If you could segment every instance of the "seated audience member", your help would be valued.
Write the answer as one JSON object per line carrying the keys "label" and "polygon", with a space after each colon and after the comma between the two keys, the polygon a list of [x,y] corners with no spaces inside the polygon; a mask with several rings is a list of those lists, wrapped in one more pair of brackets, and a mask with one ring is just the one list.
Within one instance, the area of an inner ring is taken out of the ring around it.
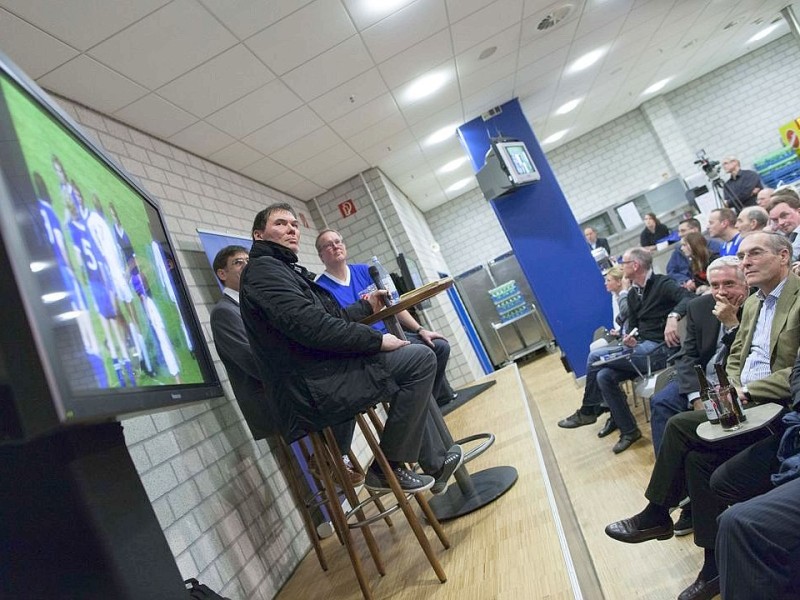
{"label": "seated audience member", "polygon": [[728,207],[738,211],[745,207],[756,205],[758,193],[762,190],[763,186],[760,177],[757,172],[749,170],[742,170],[739,159],[734,156],[728,156],[723,159],[723,168],[730,176],[723,186],[724,197]]}
{"label": "seated audience member", "polygon": [[726,600],[751,600],[763,598],[786,599],[795,599],[799,597],[797,566],[800,550],[800,479],[794,479],[753,498],[730,507],[721,514],[716,542],[716,555],[719,571],[721,596]]}
{"label": "seated audience member", "polygon": [[[687,305],[686,334],[675,361],[676,377],[650,399],[652,440],[656,457],[659,452],[666,424],[672,416],[688,410],[704,410],[699,394],[699,384],[695,370],[695,364],[703,368],[710,383],[715,386],[718,382],[714,364],[725,362],[739,324],[741,307],[748,294],[748,288],[737,257],[721,257],[709,264],[708,273],[711,292],[694,299]],[[674,526],[675,535],[686,535],[693,532],[691,504],[683,504],[680,515]]]}
{"label": "seated audience member", "polygon": [[[682,251],[679,244],[674,250],[668,262],[666,269],[667,275],[681,285],[692,279],[691,269],[689,260]],[[695,218],[690,218],[680,221],[678,228],[678,234],[682,240],[690,232],[701,233],[701,226],[699,221]],[[706,242],[709,252],[719,254],[722,245],[718,240],[712,239],[707,239]]]}
{"label": "seated audience member", "polygon": [[[705,556],[703,566],[695,581],[679,595],[679,600],[709,599],[719,593],[719,580],[714,550],[717,530],[717,518],[725,507],[718,499],[721,486],[712,491],[712,473],[728,460],[757,453],[775,435],[766,428],[711,442],[702,439],[696,434],[697,426],[707,419],[704,412],[692,411],[675,415],[668,422],[645,496],[649,502],[643,511],[631,517],[606,526],[607,535],[622,542],[635,543],[672,537],[674,527],[669,515],[670,507],[676,506],[687,488],[691,499],[695,544],[704,549]],[[747,284],[758,291],[745,301],[739,328],[728,358],[726,370],[731,383],[744,403],[785,402],[789,395],[789,376],[800,346],[800,278],[789,272],[791,248],[785,237],[771,233],[753,233],[744,237],[738,254]]]}
{"label": "seated audience member", "polygon": [[[615,350],[603,349],[590,353],[587,362],[586,385],[581,407],[573,414],[557,423],[561,428],[576,428],[596,422],[598,415],[608,409],[612,416],[597,435],[603,438],[619,428],[621,436],[612,449],[617,454],[622,452],[643,436],[628,406],[626,395],[620,387],[622,381],[634,379],[646,368],[647,355],[650,355],[652,367],[657,370],[665,366],[667,353],[665,346],[675,347],[680,343],[676,323],[685,314],[686,304],[692,295],[665,275],[652,273],[652,258],[649,252],[642,248],[631,248],[624,253],[622,263],[623,272],[630,281],[632,286],[628,293],[629,333],[622,338],[621,342],[632,354],[631,360],[626,359],[601,362],[600,358]],[[634,335],[629,334],[635,329],[639,332]]]}
{"label": "seated audience member", "polygon": [[591,251],[597,248],[604,248],[610,257],[610,247],[606,238],[602,238],[598,237],[596,231],[591,227],[587,227],[584,231],[584,235],[587,242]]}
{"label": "seated audience member", "polygon": [[[264,387],[246,334],[239,307],[239,293],[241,274],[249,260],[248,252],[243,246],[226,246],[218,252],[213,261],[214,271],[223,286],[223,295],[210,312],[210,324],[215,347],[228,374],[233,392],[254,437],[267,439],[278,430],[278,419],[270,402],[266,399]],[[352,424],[334,426],[334,432],[342,452],[348,452],[352,435]],[[351,483],[355,486],[363,484],[364,478],[353,466],[348,456],[342,456]]]}
{"label": "seated audience member", "polygon": [[771,196],[774,191],[772,188],[764,187],[757,195],[757,205],[767,210],[768,207],[771,201]]}
{"label": "seated audience member", "polygon": [[715,253],[711,253],[708,248],[705,239],[701,234],[692,232],[686,235],[681,241],[680,248],[683,254],[689,259],[692,278],[683,284],[683,287],[692,292],[701,293],[707,290],[708,282],[706,274],[706,270],[711,261],[719,256]]}
{"label": "seated audience member", "polygon": [[793,260],[800,259],[800,214],[800,197],[792,188],[783,188],[773,192],[770,204],[768,208],[770,219],[774,229],[783,234],[788,238],[792,245],[793,251]]}
{"label": "seated audience member", "polygon": [[654,213],[646,213],[644,218],[645,227],[640,235],[640,246],[651,252],[655,250],[658,241],[668,236],[670,233],[669,229],[659,221]]}
{"label": "seated audience member", "polygon": [[[403,489],[412,492],[430,489],[434,493],[444,493],[449,479],[463,460],[463,452],[457,444],[447,449],[440,432],[446,428],[431,393],[436,367],[434,352],[424,344],[413,344],[357,322],[381,308],[386,291],[380,290],[345,308],[341,308],[332,295],[313,281],[313,275],[297,263],[300,237],[299,224],[291,206],[283,203],[271,205],[257,214],[252,228],[253,242],[249,263],[242,275],[240,289],[241,314],[261,378],[275,403],[282,433],[287,441],[296,440],[310,432],[351,420],[354,415],[382,399],[389,399],[391,404],[380,445]],[[366,487],[378,491],[389,490],[388,482],[375,462],[367,470]],[[404,465],[419,462],[424,474],[419,475]]]}
{"label": "seated audience member", "polygon": [[[317,237],[315,244],[319,256],[325,267],[325,271],[316,277],[316,283],[329,291],[343,307],[352,304],[369,293],[375,286],[369,274],[369,266],[364,264],[347,264],[348,255],[346,245],[342,237],[337,231],[328,229],[322,231]],[[440,406],[449,403],[455,395],[446,379],[445,372],[450,352],[449,343],[440,333],[424,329],[406,309],[397,314],[398,321],[405,331],[407,339],[413,343],[424,343],[433,349],[437,360],[437,369],[433,390],[434,397]],[[381,321],[372,326],[382,333],[387,333],[387,329]]]}
{"label": "seated audience member", "polygon": [[743,235],[751,232],[764,230],[769,221],[769,216],[767,211],[760,206],[745,207],[739,214],[735,226],[739,233]]}
{"label": "seated audience member", "polygon": [[604,277],[606,290],[611,294],[612,300],[612,326],[610,330],[611,335],[617,336],[624,333],[629,314],[627,296],[630,283],[624,276],[621,267],[615,266],[605,272]]}
{"label": "seated audience member", "polygon": [[737,216],[734,210],[727,208],[713,209],[709,216],[708,225],[708,229],[710,237],[722,240],[722,246],[720,250],[720,256],[729,256],[736,255],[741,241],[741,236],[735,227]]}

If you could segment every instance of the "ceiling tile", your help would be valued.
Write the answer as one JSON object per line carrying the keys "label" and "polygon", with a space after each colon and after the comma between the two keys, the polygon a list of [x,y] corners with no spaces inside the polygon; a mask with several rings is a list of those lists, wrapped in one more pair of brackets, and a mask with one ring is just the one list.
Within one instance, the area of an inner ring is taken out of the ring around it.
{"label": "ceiling tile", "polygon": [[264,86],[208,116],[206,120],[225,132],[237,138],[241,138],[301,105],[302,101],[280,80],[273,80]]}
{"label": "ceiling tile", "polygon": [[245,39],[296,11],[312,0],[271,0],[267,2],[261,0],[198,0],[210,11],[241,40]]}
{"label": "ceiling tile", "polygon": [[452,58],[453,54],[449,30],[444,30],[433,35],[382,63],[378,67],[389,88],[398,87],[421,75],[432,68]]}
{"label": "ceiling tile", "polygon": [[470,113],[482,113],[496,106],[498,106],[512,99],[514,87],[514,76],[510,75],[502,79],[489,83],[484,87],[480,88],[473,94],[464,98],[464,110]]}
{"label": "ceiling tile", "polygon": [[293,166],[293,170],[299,174],[310,179],[314,180],[314,174],[327,170],[343,161],[357,156],[355,152],[344,142],[340,141],[309,159],[301,162]]}
{"label": "ceiling tile", "polygon": [[82,51],[111,36],[169,2],[169,0],[115,0],[111,11],[108,3],[94,0],[63,0],[55,2],[51,0],[0,0],[0,5],[21,18],[36,25],[60,40]]}
{"label": "ceiling tile", "polygon": [[[456,56],[456,60],[459,76],[463,77],[494,63],[505,63],[509,62],[516,67],[517,59],[517,52],[519,48],[520,30],[519,23],[492,37],[487,39]],[[483,59],[479,58],[483,52],[492,47],[496,48],[492,55]]]}
{"label": "ceiling tile", "polygon": [[370,165],[359,156],[352,156],[326,170],[317,173],[310,177],[315,183],[327,189],[334,187],[340,183],[369,168]]}
{"label": "ceiling tile", "polygon": [[125,122],[154,135],[159,138],[167,138],[197,121],[195,117],[154,94],[150,94],[115,112],[114,115]]}
{"label": "ceiling tile", "polygon": [[615,0],[612,2],[606,2],[591,4],[587,4],[586,8],[581,14],[578,28],[576,32],[576,36],[580,37],[612,22],[617,21],[623,23],[634,4],[634,0]]}
{"label": "ceiling tile", "polygon": [[449,199],[443,194],[432,195],[423,199],[411,198],[412,201],[422,213],[427,212],[447,202]]}
{"label": "ceiling tile", "polygon": [[399,149],[415,142],[414,137],[409,130],[405,130],[394,136],[385,139],[381,142],[372,147],[358,153],[366,162],[373,166],[378,165],[386,158],[391,155],[394,149]]}
{"label": "ceiling tile", "polygon": [[405,117],[409,125],[413,125],[429,117],[431,113],[437,112],[450,106],[461,99],[457,84],[454,80],[452,83],[447,85],[433,96],[421,101],[401,107],[401,111]]}
{"label": "ceiling tile", "polygon": [[74,57],[78,52],[47,33],[33,26],[4,10],[0,8],[0,37],[2,41],[3,51],[31,78],[36,79]]}
{"label": "ceiling tile", "polygon": [[266,181],[275,176],[286,171],[285,167],[267,157],[264,157],[249,165],[242,168],[240,171],[247,176],[260,181]]}
{"label": "ceiling tile", "polygon": [[337,45],[355,34],[355,28],[339,0],[316,0],[248,39],[246,43],[260,59],[276,73],[282,75]]}
{"label": "ceiling tile", "polygon": [[389,91],[376,68],[373,68],[365,72],[311,101],[309,105],[319,116],[326,120],[330,121],[363,107],[379,96]]}
{"label": "ceiling tile", "polygon": [[167,139],[178,146],[201,156],[206,157],[234,142],[233,138],[203,121],[199,121]]}
{"label": "ceiling tile", "polygon": [[96,59],[151,90],[157,88],[232,46],[236,43],[236,38],[207,11],[193,0],[175,0],[91,49],[88,53]]}
{"label": "ceiling tile", "polygon": [[382,5],[377,2],[366,2],[363,0],[342,0],[358,29],[363,30],[368,27],[387,17],[392,13],[417,0],[395,0]]}
{"label": "ceiling tile", "polygon": [[146,95],[147,90],[84,54],[79,56],[39,79],[39,84],[59,94],[102,112],[109,114]]}
{"label": "ceiling tile", "polygon": [[160,95],[199,117],[204,117],[262,86],[276,77],[243,45],[239,44],[158,89]]}
{"label": "ceiling tile", "polygon": [[303,177],[287,169],[269,179],[266,183],[271,186],[290,195],[294,195],[293,187],[306,180]]}
{"label": "ceiling tile", "polygon": [[384,138],[398,133],[406,129],[407,125],[403,117],[398,111],[393,115],[349,137],[347,141],[356,151],[364,150],[378,143]]}
{"label": "ceiling tile", "polygon": [[515,61],[502,61],[488,65],[479,70],[460,78],[460,82],[461,92],[464,97],[473,95],[490,86],[494,83],[500,80],[504,80],[510,77],[513,82],[516,65]]}
{"label": "ceiling tile", "polygon": [[462,103],[458,101],[434,113],[411,126],[412,131],[418,139],[423,140],[431,134],[443,128],[455,124],[456,128],[465,122],[463,111]]}
{"label": "ceiling tile", "polygon": [[387,93],[365,104],[361,107],[331,122],[331,126],[338,134],[344,138],[351,136],[393,115],[400,115],[399,110],[391,94]]}
{"label": "ceiling tile", "polygon": [[527,20],[523,22],[521,42],[519,57],[519,65],[523,66],[564,47],[569,47],[574,37],[574,33],[577,28],[578,21],[574,20],[554,30],[546,32],[540,32],[536,31],[536,35],[525,35],[531,30]]}
{"label": "ceiling tile", "polygon": [[455,23],[460,20],[473,13],[493,3],[496,0],[446,0],[447,11],[451,23]]}
{"label": "ceiling tile", "polygon": [[245,167],[254,163],[264,157],[261,153],[240,142],[234,142],[228,146],[209,155],[208,158],[214,162],[227,167],[235,171],[241,171]]}
{"label": "ceiling tile", "polygon": [[287,145],[293,141],[323,126],[324,122],[312,111],[308,107],[304,106],[274,121],[243,138],[243,142],[267,155]]}
{"label": "ceiling tile", "polygon": [[342,139],[326,126],[296,140],[270,155],[275,160],[285,165],[292,165],[303,161],[316,155],[337,144]]}
{"label": "ceiling tile", "polygon": [[522,12],[523,0],[498,0],[492,4],[474,13],[454,24],[451,28],[455,53],[458,54],[475,45],[479,42],[495,35],[515,24],[519,23]]}
{"label": "ceiling tile", "polygon": [[396,12],[389,17],[363,31],[361,35],[375,62],[380,63],[425,39],[448,26],[448,22],[444,4],[441,0],[418,0]]}
{"label": "ceiling tile", "polygon": [[327,189],[311,181],[305,179],[297,183],[292,186],[292,192],[295,197],[306,201],[325,192]]}
{"label": "ceiling tile", "polygon": [[366,50],[359,36],[354,36],[290,72],[283,75],[282,79],[302,98],[306,101],[310,101],[368,70],[372,67],[373,63]]}

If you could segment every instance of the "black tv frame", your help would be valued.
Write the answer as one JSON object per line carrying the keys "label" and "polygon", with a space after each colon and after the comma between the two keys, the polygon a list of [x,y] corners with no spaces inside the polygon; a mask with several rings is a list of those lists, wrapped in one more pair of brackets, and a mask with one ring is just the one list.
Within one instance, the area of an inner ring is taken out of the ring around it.
{"label": "black tv frame", "polygon": [[[7,178],[9,170],[25,168],[25,164],[0,164],[0,238],[0,293],[4,306],[0,316],[0,444],[22,442],[67,426],[114,421],[122,417],[171,408],[224,395],[195,310],[158,202],[101,148],[81,131],[80,126],[6,56],[0,52],[0,72],[38,105],[88,152],[152,208],[164,233],[164,239],[176,263],[172,279],[183,319],[193,343],[192,349],[200,370],[203,382],[131,388],[100,388],[86,392],[74,393],[64,378],[64,366],[55,354],[54,342],[48,328],[50,317],[42,300],[36,295],[40,288],[30,267],[31,257],[13,211],[20,211],[21,202],[14,202]],[[7,144],[8,126],[13,128],[6,104],[2,101],[0,108],[0,144]]]}

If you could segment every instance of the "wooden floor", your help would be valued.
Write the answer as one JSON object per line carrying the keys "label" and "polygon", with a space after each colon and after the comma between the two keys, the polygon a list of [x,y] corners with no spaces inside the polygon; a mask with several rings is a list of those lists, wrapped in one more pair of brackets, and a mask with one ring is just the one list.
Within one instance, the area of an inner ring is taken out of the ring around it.
{"label": "wooden floor", "polygon": [[[489,430],[498,436],[494,447],[468,465],[471,472],[498,465],[512,465],[519,471],[519,481],[506,495],[478,512],[444,524],[453,546],[444,551],[429,529],[429,536],[450,580],[440,585],[401,515],[396,515],[394,531],[381,524],[373,526],[388,572],[380,578],[369,559],[360,534],[355,535],[376,599],[417,600],[430,598],[439,600],[616,599],[672,599],[694,579],[703,557],[692,541],[692,536],[631,546],[607,538],[602,530],[608,522],[639,512],[645,502],[642,494],[652,466],[653,452],[648,438],[617,457],[610,451],[617,435],[600,440],[595,435],[601,424],[568,431],[558,428],[555,423],[580,405],[581,391],[555,355],[544,355],[518,369],[513,365],[484,379],[496,379],[498,384],[446,417],[455,438]],[[309,553],[276,598],[280,600],[354,600],[362,597],[345,552],[333,536],[322,543],[331,567],[327,573],[320,569],[313,551]],[[640,415],[642,432],[650,432]]]}

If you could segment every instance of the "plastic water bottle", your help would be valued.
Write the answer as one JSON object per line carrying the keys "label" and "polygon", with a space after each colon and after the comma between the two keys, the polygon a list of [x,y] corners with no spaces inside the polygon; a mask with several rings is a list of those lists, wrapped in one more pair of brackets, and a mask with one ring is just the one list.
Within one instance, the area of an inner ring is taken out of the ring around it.
{"label": "plastic water bottle", "polygon": [[379,274],[382,285],[382,288],[387,290],[390,305],[399,302],[399,294],[389,273],[381,264],[378,260],[376,256],[373,256],[370,261],[370,265],[376,267]]}

